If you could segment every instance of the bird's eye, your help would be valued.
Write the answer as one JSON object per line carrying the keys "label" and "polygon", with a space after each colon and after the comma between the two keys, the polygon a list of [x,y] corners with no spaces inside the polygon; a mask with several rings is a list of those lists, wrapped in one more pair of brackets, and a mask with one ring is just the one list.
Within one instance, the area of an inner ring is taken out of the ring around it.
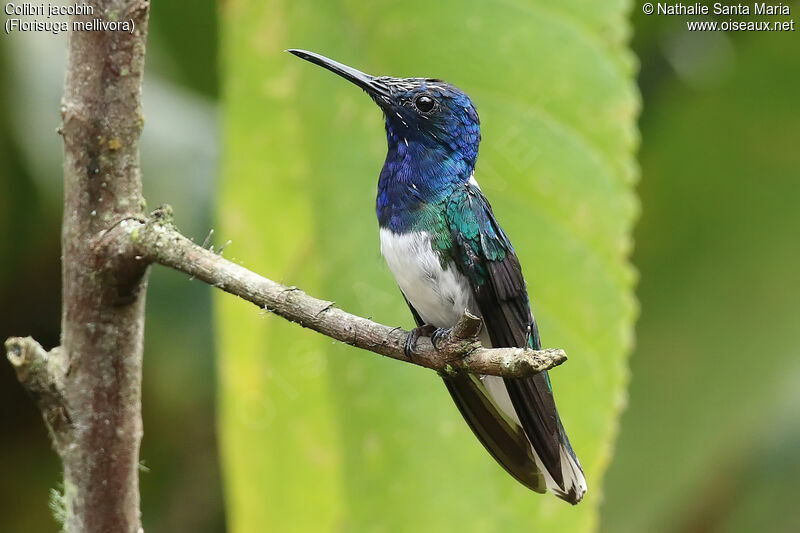
{"label": "bird's eye", "polygon": [[421,95],[414,100],[414,105],[419,112],[428,113],[434,108],[435,102],[432,98],[426,95]]}

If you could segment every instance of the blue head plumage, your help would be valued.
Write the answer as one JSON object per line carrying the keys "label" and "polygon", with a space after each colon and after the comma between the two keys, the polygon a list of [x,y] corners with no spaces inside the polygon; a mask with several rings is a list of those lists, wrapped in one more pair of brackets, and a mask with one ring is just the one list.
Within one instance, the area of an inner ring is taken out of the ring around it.
{"label": "blue head plumage", "polygon": [[378,183],[377,212],[380,224],[396,231],[404,231],[410,224],[426,219],[420,216],[420,210],[450,195],[453,188],[468,181],[475,167],[480,139],[480,120],[470,97],[452,85],[437,79],[380,77],[371,76],[317,54],[301,50],[288,50],[293,54],[325,68],[347,79],[365,90],[384,112],[388,145],[388,152]]}
{"label": "blue head plumage", "polygon": [[418,143],[426,149],[455,161],[462,161],[471,169],[476,162],[480,137],[480,126],[478,114],[470,98],[457,88],[440,80],[420,78],[392,78],[384,77],[379,79],[391,90],[388,97],[378,95],[373,97],[385,113],[387,134],[390,143]]}

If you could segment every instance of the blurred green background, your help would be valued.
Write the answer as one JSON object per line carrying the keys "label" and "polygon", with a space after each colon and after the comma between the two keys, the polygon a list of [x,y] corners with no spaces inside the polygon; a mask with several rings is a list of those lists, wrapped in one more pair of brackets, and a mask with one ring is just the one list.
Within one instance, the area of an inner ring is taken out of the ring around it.
{"label": "blurred green background", "polygon": [[[632,46],[640,61],[639,85],[642,99],[639,196],[642,208],[632,258],[640,276],[637,292],[641,311],[631,369],[630,393],[614,458],[607,474],[599,528],[608,532],[800,531],[800,512],[794,502],[800,488],[800,419],[795,413],[800,397],[800,351],[795,340],[800,317],[800,190],[800,44],[797,33],[688,33],[679,19],[645,16],[634,5]],[[0,337],[31,334],[49,348],[58,342],[59,305],[60,141],[56,134],[66,39],[46,34],[0,36]],[[215,431],[215,370],[210,292],[204,285],[163,269],[154,269],[149,297],[143,402],[145,425],[142,458],[149,471],[142,474],[142,508],[146,531],[224,531],[225,516]],[[212,225],[220,142],[216,4],[200,0],[189,10],[174,0],[153,3],[144,100],[147,122],[142,146],[146,196],[152,208],[165,201],[174,205],[179,228],[201,242]],[[59,468],[39,416],[6,363],[0,366],[0,530],[15,532],[57,531],[48,507],[49,489],[58,488]],[[247,248],[264,244],[239,241],[227,232],[220,239],[234,238],[234,254],[241,260]],[[460,72],[458,61],[451,61],[446,72]],[[412,70],[413,58],[400,58],[403,67]],[[306,104],[315,92],[303,89]],[[535,57],[525,68],[536,70]]]}

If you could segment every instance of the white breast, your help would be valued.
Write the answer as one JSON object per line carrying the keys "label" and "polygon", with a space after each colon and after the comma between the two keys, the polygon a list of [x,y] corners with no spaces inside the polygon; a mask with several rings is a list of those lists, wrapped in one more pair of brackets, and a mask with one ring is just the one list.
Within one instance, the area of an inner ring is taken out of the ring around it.
{"label": "white breast", "polygon": [[402,292],[426,324],[438,327],[452,327],[466,310],[478,314],[467,278],[454,267],[442,268],[439,255],[432,249],[430,233],[424,232],[415,232],[404,234],[397,234],[387,229],[380,229],[381,251]]}

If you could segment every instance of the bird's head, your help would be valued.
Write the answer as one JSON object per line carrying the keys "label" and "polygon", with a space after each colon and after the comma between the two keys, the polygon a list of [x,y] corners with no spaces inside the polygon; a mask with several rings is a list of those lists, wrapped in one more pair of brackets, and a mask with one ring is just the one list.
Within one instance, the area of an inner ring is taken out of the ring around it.
{"label": "bird's head", "polygon": [[480,140],[480,124],[477,112],[469,96],[452,85],[437,79],[419,78],[398,78],[386,76],[372,76],[315,53],[291,48],[292,54],[325,68],[352,82],[366,91],[384,112],[390,145],[403,143],[408,147],[410,142],[425,149],[439,151],[464,162],[468,167],[474,167]]}

